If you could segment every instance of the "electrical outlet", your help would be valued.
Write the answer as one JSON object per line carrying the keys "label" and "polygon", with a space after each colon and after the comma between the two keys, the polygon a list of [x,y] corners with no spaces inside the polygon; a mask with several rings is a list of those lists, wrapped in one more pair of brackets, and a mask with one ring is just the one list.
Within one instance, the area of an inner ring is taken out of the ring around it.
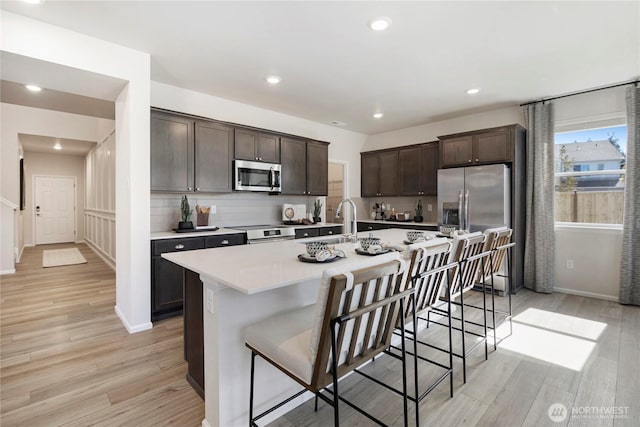
{"label": "electrical outlet", "polygon": [[207,311],[211,314],[214,314],[214,294],[212,290],[207,288],[206,293],[206,307]]}
{"label": "electrical outlet", "polygon": [[567,259],[566,262],[566,268],[569,269],[574,269],[574,260],[572,259]]}
{"label": "electrical outlet", "polygon": [[427,204],[427,210],[428,212],[432,212],[432,204]]}
{"label": "electrical outlet", "polygon": [[210,206],[210,214],[216,214],[217,210],[215,205],[211,205],[213,206]]}

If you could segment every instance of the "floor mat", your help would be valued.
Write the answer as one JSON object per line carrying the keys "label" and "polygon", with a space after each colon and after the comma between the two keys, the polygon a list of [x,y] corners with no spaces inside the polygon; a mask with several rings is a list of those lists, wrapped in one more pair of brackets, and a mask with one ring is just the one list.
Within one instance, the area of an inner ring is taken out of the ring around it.
{"label": "floor mat", "polygon": [[43,268],[50,267],[88,263],[86,260],[77,248],[67,248],[69,249],[43,250]]}

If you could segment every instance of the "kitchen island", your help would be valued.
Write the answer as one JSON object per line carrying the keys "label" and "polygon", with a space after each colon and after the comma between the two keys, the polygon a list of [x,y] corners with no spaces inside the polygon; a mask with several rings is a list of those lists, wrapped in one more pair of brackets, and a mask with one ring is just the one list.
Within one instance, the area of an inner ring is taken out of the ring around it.
{"label": "kitchen island", "polygon": [[[349,265],[355,268],[371,261],[373,257],[355,254],[356,243],[341,243],[334,246],[346,252],[348,257],[328,264],[299,262],[297,255],[305,252],[303,241],[290,240],[264,244],[207,249],[184,252],[163,254],[162,257],[173,262],[198,275],[202,284],[202,303],[204,334],[204,367],[205,419],[202,426],[246,426],[248,421],[250,353],[244,344],[244,331],[247,326],[281,312],[315,303],[320,279],[323,271],[327,268]],[[256,388],[254,406],[257,413],[299,390],[300,386],[258,358],[256,368]],[[374,235],[381,238],[383,243],[401,244],[406,236],[406,230],[390,229],[376,231]],[[295,399],[263,419],[266,421],[273,420],[309,398],[308,394]],[[185,313],[192,308],[185,299]]]}

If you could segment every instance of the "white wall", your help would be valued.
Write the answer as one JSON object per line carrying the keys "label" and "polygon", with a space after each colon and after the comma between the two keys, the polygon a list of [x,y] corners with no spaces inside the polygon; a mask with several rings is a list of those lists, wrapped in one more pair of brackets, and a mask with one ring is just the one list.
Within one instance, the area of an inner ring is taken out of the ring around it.
{"label": "white wall", "polygon": [[328,155],[329,159],[338,159],[349,162],[349,197],[356,197],[360,196],[360,152],[365,141],[366,135],[288,115],[180,88],[156,82],[151,82],[151,106],[202,116],[213,119],[271,130],[323,141],[330,142]]}
{"label": "white wall", "polygon": [[524,116],[521,107],[514,106],[486,112],[425,124],[403,129],[368,136],[362,151],[369,151],[434,141],[440,136],[456,133],[514,124],[520,124],[524,127]]}
{"label": "white wall", "polygon": [[115,201],[116,197],[115,184],[116,166],[115,162],[116,154],[116,141],[115,132],[112,132],[85,157],[86,175],[86,203],[84,220],[86,229],[85,234],[85,241],[99,253],[108,264],[115,268],[116,262],[116,220]]}
{"label": "white wall", "polygon": [[85,187],[85,161],[83,156],[76,156],[25,151],[24,155],[25,171],[25,194],[26,194],[23,226],[24,230],[24,245],[30,246],[35,244],[35,223],[34,208],[35,204],[34,195],[34,176],[72,176],[76,178],[76,241],[80,241],[84,240],[84,211],[85,205],[84,201]]}
{"label": "white wall", "polygon": [[[116,283],[116,311],[129,331],[134,332],[150,328],[150,285],[149,222],[139,220],[148,217],[150,208],[150,164],[149,136],[150,132],[150,55],[78,33],[7,12],[2,10],[1,25],[0,50],[121,80],[125,86],[116,99],[116,163],[117,167],[116,186],[116,247],[117,260]],[[15,144],[8,144],[6,148],[2,142],[2,178],[16,179],[17,167],[4,170],[5,159],[14,160],[17,154]],[[3,229],[3,254],[5,249]],[[2,196],[5,191],[3,181]]]}

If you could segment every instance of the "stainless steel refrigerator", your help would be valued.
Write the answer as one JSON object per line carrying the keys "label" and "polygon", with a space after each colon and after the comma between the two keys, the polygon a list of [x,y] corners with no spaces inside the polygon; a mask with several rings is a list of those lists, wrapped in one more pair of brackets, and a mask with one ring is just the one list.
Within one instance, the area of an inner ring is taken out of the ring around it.
{"label": "stainless steel refrigerator", "polygon": [[506,226],[511,227],[511,179],[509,166],[502,164],[444,169],[438,170],[438,224],[443,225],[456,226],[456,228],[473,232],[500,226]]}

